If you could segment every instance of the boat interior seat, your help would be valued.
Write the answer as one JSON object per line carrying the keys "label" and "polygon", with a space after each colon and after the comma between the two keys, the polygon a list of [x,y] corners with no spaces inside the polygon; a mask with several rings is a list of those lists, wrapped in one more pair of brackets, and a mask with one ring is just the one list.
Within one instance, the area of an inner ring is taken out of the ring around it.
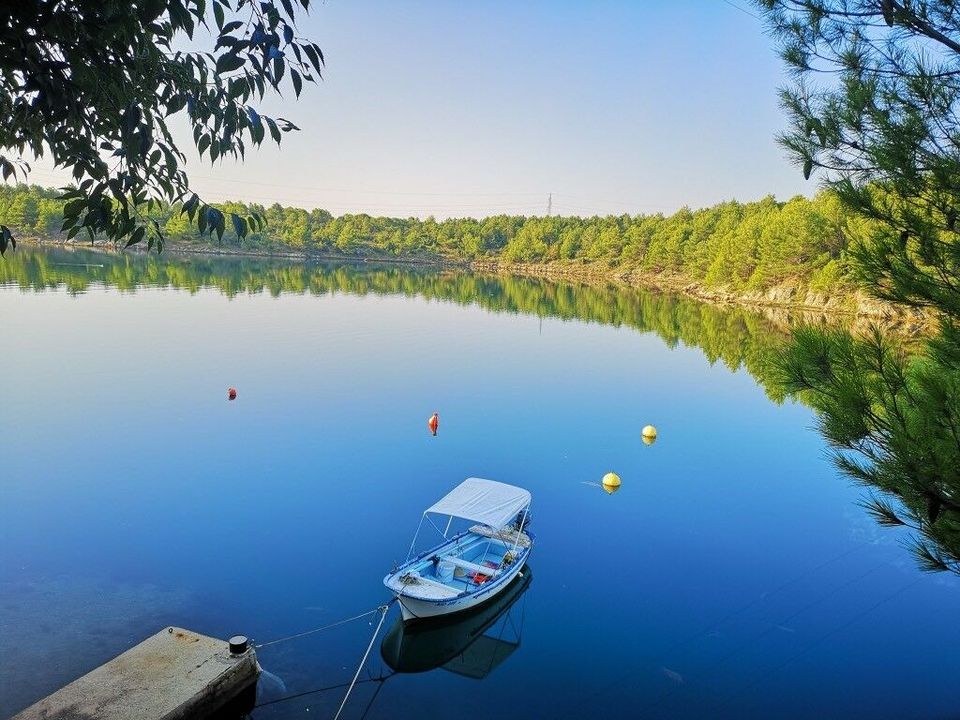
{"label": "boat interior seat", "polygon": [[[464,571],[471,574],[478,574],[490,576],[496,573],[499,565],[499,561],[489,557],[484,560],[484,563],[490,563],[490,565],[484,564],[480,564],[454,556],[444,555],[439,557],[440,562],[447,562],[452,564]],[[457,578],[464,579],[464,575]]]}

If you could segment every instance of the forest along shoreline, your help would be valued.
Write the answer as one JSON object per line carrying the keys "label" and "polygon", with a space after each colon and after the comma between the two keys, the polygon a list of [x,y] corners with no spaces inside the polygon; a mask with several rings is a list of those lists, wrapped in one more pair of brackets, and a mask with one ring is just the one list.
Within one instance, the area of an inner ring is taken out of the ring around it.
{"label": "forest along shoreline", "polygon": [[713,305],[732,305],[756,310],[778,325],[793,326],[798,322],[831,324],[841,322],[856,334],[875,326],[895,334],[917,337],[933,331],[936,326],[936,316],[921,309],[879,300],[855,289],[833,294],[810,290],[798,282],[785,282],[759,290],[736,290],[720,287],[707,287],[677,273],[653,273],[605,266],[601,263],[568,263],[561,261],[542,264],[521,264],[483,261],[476,261],[466,264],[473,271],[557,280],[576,281],[592,284],[603,283],[679,294]]}
{"label": "forest along shoreline", "polygon": [[[325,210],[227,201],[217,206],[219,212],[261,218],[256,231],[241,237],[228,225],[216,239],[194,226],[180,204],[155,206],[150,217],[162,233],[166,253],[244,254],[253,257],[389,263],[463,268],[479,272],[669,291],[708,303],[755,308],[766,313],[800,315],[819,322],[839,321],[856,331],[874,324],[900,335],[923,335],[936,329],[934,313],[876,300],[858,289],[851,249],[872,247],[886,230],[876,222],[850,212],[835,194],[824,189],[812,197],[797,196],[783,203],[770,196],[751,202],[727,201],[695,211],[685,207],[670,215],[543,216],[497,215],[482,218],[386,217],[361,213],[336,216]],[[0,219],[19,239],[34,238],[63,243],[64,203],[61,190],[21,184],[0,186]]]}
{"label": "forest along shoreline", "polygon": [[[359,264],[372,263],[462,270],[491,275],[524,277],[554,281],[577,282],[593,286],[612,286],[676,293],[711,305],[743,307],[753,309],[778,326],[791,328],[800,322],[824,324],[842,323],[854,332],[865,331],[874,326],[901,336],[920,337],[935,328],[936,317],[923,309],[881,301],[853,288],[833,293],[813,291],[797,281],[785,282],[760,290],[738,290],[719,287],[708,287],[678,273],[657,273],[613,267],[604,262],[556,261],[541,263],[521,263],[498,260],[463,260],[438,257],[430,254],[414,255],[363,254],[239,248],[222,245],[191,243],[167,243],[163,252],[177,255],[230,256],[296,261],[327,261]],[[120,251],[107,242],[69,242],[39,238],[23,238],[23,244],[68,249],[94,249],[102,252],[146,254],[147,250],[135,248]]]}

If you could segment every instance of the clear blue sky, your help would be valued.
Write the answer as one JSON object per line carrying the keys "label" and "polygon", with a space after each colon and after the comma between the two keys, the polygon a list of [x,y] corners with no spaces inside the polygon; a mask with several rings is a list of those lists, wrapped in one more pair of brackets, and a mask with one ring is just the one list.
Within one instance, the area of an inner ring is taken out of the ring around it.
{"label": "clear blue sky", "polygon": [[[759,20],[721,0],[590,2],[351,2],[317,2],[301,33],[321,44],[328,62],[321,85],[308,86],[302,100],[271,99],[261,109],[297,122],[303,132],[286,135],[282,148],[265,146],[241,164],[226,162],[214,166],[194,160],[189,166],[194,187],[210,200],[235,199],[352,212],[443,217],[497,213],[543,214],[551,191],[554,214],[671,212],[684,205],[700,207],[726,199],[754,200],[772,192],[781,199],[815,190],[784,157],[773,136],[784,125],[775,90],[785,81],[780,62]],[[61,178],[40,162],[32,181],[48,185]],[[756,13],[746,0],[735,0],[743,9]]]}

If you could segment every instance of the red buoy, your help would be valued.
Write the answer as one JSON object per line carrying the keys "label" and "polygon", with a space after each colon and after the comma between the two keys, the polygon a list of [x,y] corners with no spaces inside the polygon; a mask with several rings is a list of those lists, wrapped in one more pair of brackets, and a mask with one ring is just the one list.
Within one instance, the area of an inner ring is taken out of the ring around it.
{"label": "red buoy", "polygon": [[232,401],[236,399],[237,395],[237,391],[235,388],[231,387],[229,388],[228,389],[228,399]]}
{"label": "red buoy", "polygon": [[436,437],[439,423],[439,416],[436,412],[428,419],[428,427],[431,431],[434,436]]}

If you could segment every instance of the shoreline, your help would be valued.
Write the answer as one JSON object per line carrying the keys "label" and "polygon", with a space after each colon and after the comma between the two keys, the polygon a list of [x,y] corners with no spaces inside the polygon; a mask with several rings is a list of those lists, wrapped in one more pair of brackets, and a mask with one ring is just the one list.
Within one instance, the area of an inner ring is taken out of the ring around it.
{"label": "shoreline", "polygon": [[[755,310],[780,324],[792,325],[787,315],[815,322],[849,321],[854,331],[864,330],[873,325],[902,334],[917,336],[929,332],[936,318],[921,309],[889,303],[869,296],[860,290],[842,291],[836,295],[811,290],[797,281],[780,283],[761,290],[736,291],[721,287],[707,287],[682,275],[669,273],[651,273],[573,261],[558,261],[547,263],[511,263],[498,260],[457,260],[437,257],[353,255],[342,253],[272,250],[261,251],[237,248],[167,244],[163,252],[179,256],[236,257],[297,262],[334,262],[356,264],[387,264],[402,267],[428,267],[466,271],[490,275],[519,277],[674,293],[716,306],[737,306]],[[147,253],[145,249],[118,250],[107,243],[85,244],[33,238],[21,240],[24,245],[55,246],[66,249],[85,248],[114,253],[126,252]]]}
{"label": "shoreline", "polygon": [[804,322],[821,323],[847,322],[854,333],[864,332],[876,325],[889,332],[916,338],[933,330],[935,318],[921,309],[898,305],[873,298],[858,290],[834,296],[809,290],[798,283],[785,283],[756,291],[733,291],[723,288],[708,288],[680,275],[650,273],[571,263],[525,264],[503,263],[496,261],[475,261],[469,265],[472,270],[499,275],[509,275],[559,281],[573,281],[591,285],[608,285],[677,294],[715,306],[744,308],[756,311],[780,326],[792,326],[798,318]]}

